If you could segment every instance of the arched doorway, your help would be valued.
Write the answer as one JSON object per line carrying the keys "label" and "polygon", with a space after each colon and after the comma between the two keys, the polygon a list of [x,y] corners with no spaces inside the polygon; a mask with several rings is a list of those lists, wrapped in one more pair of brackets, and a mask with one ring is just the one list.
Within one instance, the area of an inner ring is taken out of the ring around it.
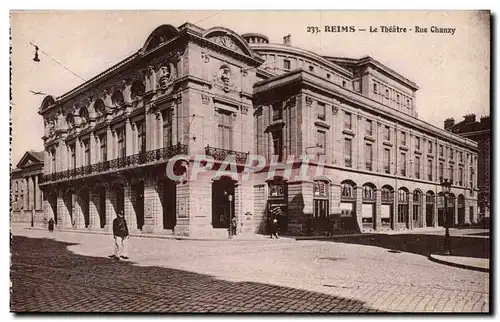
{"label": "arched doorway", "polygon": [[269,194],[268,193],[267,211],[268,221],[267,219],[268,228],[268,232],[270,232],[270,228],[269,225],[272,219],[276,218],[278,221],[279,230],[283,233],[287,232],[288,226],[288,189],[287,182],[281,177],[276,177],[272,180],[267,182]]}
{"label": "arched doorway", "polygon": [[383,228],[390,228],[390,227],[394,228],[393,208],[394,204],[394,189],[388,185],[384,185],[381,190],[381,223]]}
{"label": "arched doorway", "polygon": [[430,191],[427,191],[426,196],[426,227],[430,227],[434,226],[434,222],[433,217],[434,219],[435,196],[434,192]]}
{"label": "arched doorway", "polygon": [[375,213],[376,207],[375,209],[376,201],[376,188],[374,184],[370,183],[363,184],[362,191],[362,224],[363,228],[368,229],[375,229],[376,227]]}
{"label": "arched doorway", "polygon": [[313,208],[314,228],[316,232],[331,232],[331,227],[329,215],[329,182],[322,180],[315,180],[314,184],[313,193]]}
{"label": "arched doorway", "polygon": [[458,222],[459,226],[464,225],[465,223],[465,199],[464,195],[460,194],[458,197]]}
{"label": "arched doorway", "polygon": [[133,206],[136,217],[136,219],[137,229],[142,230],[142,228],[144,224],[144,183],[143,181],[139,181],[132,184],[132,191],[134,194],[134,199]]}
{"label": "arched doorway", "polygon": [[340,221],[341,230],[346,231],[357,231],[358,229],[356,215],[356,184],[350,180],[346,180],[341,183],[341,201],[340,206],[341,210]]}
{"label": "arched doorway", "polygon": [[[212,182],[212,224],[213,228],[222,228],[229,229],[230,216],[235,216],[235,190],[236,182],[232,180],[232,178],[224,176],[219,179]],[[232,197],[232,201],[230,201],[229,195],[233,196]]]}
{"label": "arched doorway", "polygon": [[422,192],[419,190],[415,190],[413,193],[413,200],[412,211],[413,209],[412,216],[412,228],[418,228],[422,227],[422,219],[421,221],[422,215]]}
{"label": "arched doorway", "polygon": [[398,190],[398,208],[396,226],[399,228],[409,228],[409,193],[408,189],[407,189],[403,187]]}

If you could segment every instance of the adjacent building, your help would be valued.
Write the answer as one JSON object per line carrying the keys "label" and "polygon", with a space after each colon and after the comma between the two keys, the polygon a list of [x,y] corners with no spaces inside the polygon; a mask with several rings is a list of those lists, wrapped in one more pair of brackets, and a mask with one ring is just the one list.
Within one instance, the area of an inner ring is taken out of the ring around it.
{"label": "adjacent building", "polygon": [[[95,231],[109,230],[115,214],[122,210],[133,232],[184,235],[203,237],[226,236],[231,216],[236,216],[240,233],[266,232],[269,215],[278,213],[282,230],[292,234],[305,234],[321,230],[359,231],[402,229],[442,225],[444,220],[440,182],[445,178],[454,181],[449,206],[456,224],[477,221],[477,143],[431,125],[417,118],[416,84],[371,57],[353,58],[321,56],[313,52],[292,46],[290,36],[285,37],[283,43],[271,43],[265,35],[250,33],[240,35],[229,29],[220,27],[203,29],[187,22],[179,27],[163,25],[154,30],[139,51],[61,97],[46,96],[38,112],[44,119],[45,173],[41,187],[44,192],[44,213],[46,218],[53,217],[58,227]],[[180,179],[167,176],[168,161],[180,155],[188,156],[174,164],[174,172],[185,175]],[[230,165],[234,175],[216,175],[217,171]],[[252,162],[255,155],[265,157],[265,164]],[[245,165],[254,165],[250,174]]]}
{"label": "adjacent building", "polygon": [[446,119],[444,122],[444,128],[451,132],[474,141],[478,143],[478,182],[478,186],[479,190],[478,195],[478,203],[480,214],[489,217],[490,215],[490,207],[491,197],[490,193],[491,177],[492,172],[491,167],[491,122],[490,116],[485,116],[480,118],[480,121],[476,121],[476,114],[470,114],[465,116],[463,121],[456,123],[453,118]]}
{"label": "adjacent building", "polygon": [[15,168],[11,172],[11,222],[18,222],[39,224],[43,224],[45,218],[42,207],[43,193],[39,187],[40,180],[42,180],[44,163],[44,151],[27,151],[22,157]]}

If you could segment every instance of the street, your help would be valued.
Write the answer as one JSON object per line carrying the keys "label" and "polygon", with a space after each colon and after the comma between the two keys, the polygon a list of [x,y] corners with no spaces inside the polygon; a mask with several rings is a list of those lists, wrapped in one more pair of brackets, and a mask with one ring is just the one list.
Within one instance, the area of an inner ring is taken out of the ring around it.
{"label": "street", "polygon": [[[397,249],[371,238],[373,245],[356,239],[340,241],[322,240],[297,241],[290,238],[275,239],[202,241],[131,237],[130,243],[130,259],[117,261],[108,257],[113,253],[112,236],[106,235],[30,230],[23,226],[12,225],[11,310],[15,312],[35,311],[52,312],[74,311],[81,312],[356,312],[489,312],[489,274],[431,262],[422,252],[415,251],[418,241]],[[471,237],[477,243],[489,243],[488,238]]]}

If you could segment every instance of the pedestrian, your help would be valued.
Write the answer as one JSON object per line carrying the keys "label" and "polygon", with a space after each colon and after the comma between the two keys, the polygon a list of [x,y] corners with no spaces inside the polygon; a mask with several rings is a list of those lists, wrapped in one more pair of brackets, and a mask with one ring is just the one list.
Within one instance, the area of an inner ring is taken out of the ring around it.
{"label": "pedestrian", "polygon": [[54,222],[53,218],[50,218],[48,224],[48,228],[49,232],[53,233],[54,229]]}
{"label": "pedestrian", "polygon": [[129,237],[129,233],[126,221],[124,217],[123,211],[119,211],[116,218],[113,221],[113,233],[115,244],[115,253],[112,257],[118,260],[121,258],[124,259],[128,259],[128,250],[127,246]]}
{"label": "pedestrian", "polygon": [[237,221],[236,216],[233,216],[232,219],[232,234],[235,235],[236,235],[237,229]]}
{"label": "pedestrian", "polygon": [[271,221],[270,226],[271,234],[270,238],[272,239],[274,235],[277,239],[279,238],[278,233],[278,222],[277,218],[273,216],[272,218],[271,216]]}

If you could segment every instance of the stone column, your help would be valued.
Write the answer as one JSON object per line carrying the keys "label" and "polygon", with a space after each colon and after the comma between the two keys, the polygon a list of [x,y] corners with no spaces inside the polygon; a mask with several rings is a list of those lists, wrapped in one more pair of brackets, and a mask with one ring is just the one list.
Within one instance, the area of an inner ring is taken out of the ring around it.
{"label": "stone column", "polygon": [[438,196],[436,194],[434,200],[433,215],[433,225],[434,227],[438,227],[438,218],[439,212],[437,200]]}
{"label": "stone column", "polygon": [[454,215],[453,213],[454,219],[454,224],[457,225],[458,223],[458,197],[456,197],[454,201]]}
{"label": "stone column", "polygon": [[379,230],[382,228],[381,211],[381,189],[379,188],[380,189],[376,189],[376,194],[375,213],[375,230]]}
{"label": "stone column", "polygon": [[161,191],[162,187],[156,183],[154,178],[146,178],[144,186],[144,223],[142,231],[152,233],[162,230],[163,226],[163,221],[161,199],[160,201]]}
{"label": "stone column", "polygon": [[76,196],[76,201],[73,205],[73,215],[75,223],[75,228],[80,229],[85,228],[85,222],[83,214],[83,208],[82,210],[83,202],[80,190],[78,191],[73,194],[73,196]]}
{"label": "stone column", "polygon": [[362,217],[362,188],[363,187],[359,186],[355,189],[356,199],[355,205],[356,209],[356,219],[359,231],[363,232]]}
{"label": "stone column", "polygon": [[92,229],[100,228],[100,220],[99,215],[100,203],[98,191],[91,188],[89,190],[89,228]]}
{"label": "stone column", "polygon": [[414,229],[413,220],[413,192],[409,192],[408,195],[408,222],[407,227],[409,227],[409,229]]}
{"label": "stone column", "polygon": [[137,219],[135,210],[134,205],[135,190],[132,185],[129,183],[124,185],[124,216],[128,226],[130,232],[137,231]]}
{"label": "stone column", "polygon": [[98,162],[98,139],[94,134],[94,132],[93,131],[90,135],[89,143],[90,145],[90,164],[94,164]]}
{"label": "stone column", "polygon": [[108,160],[112,160],[116,158],[116,156],[114,152],[115,145],[116,145],[114,141],[114,135],[112,132],[110,127],[108,126],[107,130],[106,131],[106,140],[107,158]]}
{"label": "stone column", "polygon": [[130,119],[125,120],[125,127],[126,147],[126,154],[127,156],[132,155],[136,153],[134,150],[134,146],[136,146],[134,143],[137,138],[136,137],[135,132],[132,127]]}
{"label": "stone column", "polygon": [[117,202],[116,193],[113,186],[109,185],[105,185],[106,193],[105,191],[106,196],[105,200],[106,204],[106,221],[105,230],[109,232],[112,232],[112,225],[113,221],[116,217],[116,206]]}
{"label": "stone column", "polygon": [[69,228],[73,225],[71,225],[71,220],[69,211],[67,207],[67,203],[65,199],[64,192],[62,191],[58,191],[57,194],[57,205],[58,223],[60,227],[65,228]]}

